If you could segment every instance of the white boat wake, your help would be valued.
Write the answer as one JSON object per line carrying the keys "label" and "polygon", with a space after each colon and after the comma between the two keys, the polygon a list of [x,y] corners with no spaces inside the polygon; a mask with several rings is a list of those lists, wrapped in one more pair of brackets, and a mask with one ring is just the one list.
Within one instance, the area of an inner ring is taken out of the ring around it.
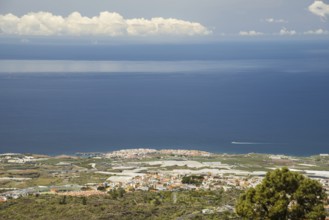
{"label": "white boat wake", "polygon": [[256,142],[244,142],[232,141],[231,144],[238,145],[258,145],[271,144],[275,144],[273,143]]}

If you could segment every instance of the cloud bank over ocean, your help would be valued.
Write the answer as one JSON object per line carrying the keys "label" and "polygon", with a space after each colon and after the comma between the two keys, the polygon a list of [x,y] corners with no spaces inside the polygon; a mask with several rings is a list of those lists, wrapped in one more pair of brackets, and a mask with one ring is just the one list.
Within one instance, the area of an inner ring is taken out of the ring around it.
{"label": "cloud bank over ocean", "polygon": [[23,17],[18,17],[12,14],[0,15],[0,34],[13,35],[53,36],[108,36],[154,36],[161,35],[184,36],[199,36],[208,35],[212,33],[211,31],[200,23],[181,20],[173,18],[167,18],[157,17],[149,19],[139,18],[127,19],[115,12],[110,12],[106,11],[102,12],[97,16],[91,17],[82,16],[79,12],[74,12],[66,17],[64,17],[47,12],[40,11],[36,13],[32,12],[22,16]]}

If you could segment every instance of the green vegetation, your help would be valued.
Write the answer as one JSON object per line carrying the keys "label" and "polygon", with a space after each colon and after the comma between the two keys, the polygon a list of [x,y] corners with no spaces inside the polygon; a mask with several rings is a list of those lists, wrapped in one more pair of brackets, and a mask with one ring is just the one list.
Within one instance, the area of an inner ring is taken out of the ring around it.
{"label": "green vegetation", "polygon": [[[76,197],[69,196],[47,195],[31,196],[25,197],[15,200],[11,200],[5,203],[0,204],[0,215],[2,220],[13,219],[17,220],[22,219],[45,219],[49,220],[56,219],[77,219],[81,220],[88,219],[160,219],[222,219],[238,219],[232,210],[219,209],[228,205],[233,207],[240,192],[235,190],[225,192],[223,191],[204,191],[154,192],[142,192],[138,191],[131,193],[124,193],[121,189],[104,196]],[[202,214],[203,209],[215,210],[209,214]],[[115,198],[110,194],[115,194]]]}
{"label": "green vegetation", "polygon": [[204,177],[202,176],[193,175],[189,176],[184,176],[182,179],[182,183],[187,184],[193,184],[197,186],[200,186],[202,183],[204,179]]}
{"label": "green vegetation", "polygon": [[126,192],[125,191],[123,188],[119,188],[117,189],[113,189],[108,192],[108,193],[111,197],[113,199],[122,198]]}
{"label": "green vegetation", "polygon": [[87,172],[81,172],[76,175],[77,176],[68,175],[67,179],[66,177],[68,183],[73,184],[83,185],[89,183],[101,183],[105,181],[111,175],[106,175],[97,173]]}
{"label": "green vegetation", "polygon": [[298,173],[289,171],[286,167],[281,169],[278,169],[268,172],[262,183],[256,186],[256,188],[251,188],[241,195],[236,205],[236,210],[237,214],[246,219],[266,219],[275,220],[298,219],[308,219],[310,220],[325,219],[324,200],[326,196],[320,183],[314,180],[309,179]]}

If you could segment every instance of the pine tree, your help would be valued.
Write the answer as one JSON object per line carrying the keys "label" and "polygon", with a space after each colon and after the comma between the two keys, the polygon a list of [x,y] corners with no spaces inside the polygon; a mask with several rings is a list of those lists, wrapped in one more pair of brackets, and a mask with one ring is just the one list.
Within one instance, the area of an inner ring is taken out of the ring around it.
{"label": "pine tree", "polygon": [[321,220],[325,219],[324,200],[326,196],[322,187],[318,181],[310,179],[296,172],[289,171],[287,168],[281,168],[267,173],[261,184],[257,185],[255,188],[251,188],[241,195],[236,205],[236,210],[237,214],[245,219],[265,219],[276,220],[299,219]]}

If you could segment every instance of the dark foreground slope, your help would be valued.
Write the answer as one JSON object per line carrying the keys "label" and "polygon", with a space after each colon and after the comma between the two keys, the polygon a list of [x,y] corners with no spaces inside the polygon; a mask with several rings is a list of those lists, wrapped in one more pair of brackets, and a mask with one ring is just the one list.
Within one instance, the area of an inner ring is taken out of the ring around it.
{"label": "dark foreground slope", "polygon": [[233,207],[239,193],[236,191],[185,191],[183,192],[140,192],[126,193],[123,195],[113,195],[81,197],[47,195],[31,196],[10,201],[0,204],[0,213],[1,219],[90,219],[185,219],[224,219],[231,217],[230,219],[235,219],[233,214],[229,207]]}

